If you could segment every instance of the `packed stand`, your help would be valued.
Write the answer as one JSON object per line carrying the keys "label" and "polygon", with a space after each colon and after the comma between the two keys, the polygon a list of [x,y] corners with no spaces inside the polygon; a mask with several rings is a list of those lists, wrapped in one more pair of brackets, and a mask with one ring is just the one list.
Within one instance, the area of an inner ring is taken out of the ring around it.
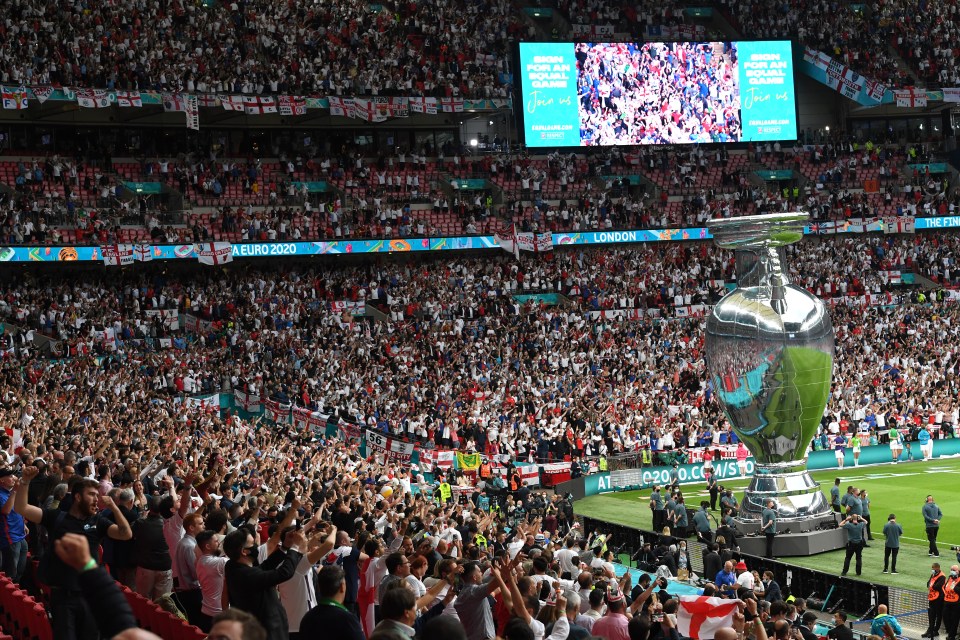
{"label": "packed stand", "polygon": [[907,2],[883,3],[878,7],[879,17],[893,26],[895,47],[901,57],[909,63],[917,78],[931,88],[942,87],[955,87],[960,85],[960,66],[956,63],[960,53],[956,46],[960,32],[960,16],[956,0],[933,3],[921,0],[911,0]]}
{"label": "packed stand", "polygon": [[[613,551],[596,537],[584,542],[562,500],[544,501],[508,476],[426,478],[427,471],[359,455],[351,444],[313,431],[226,415],[185,397],[237,388],[316,409],[416,443],[424,451],[437,447],[483,452],[489,460],[572,460],[649,449],[681,452],[693,444],[730,441],[728,427],[704,378],[701,319],[654,321],[644,310],[677,304],[711,303],[731,277],[731,255],[702,244],[559,253],[549,260],[490,258],[277,272],[254,269],[213,275],[122,274],[108,279],[4,280],[2,310],[7,320],[0,371],[0,419],[15,432],[5,438],[1,497],[14,501],[15,512],[54,542],[33,541],[37,578],[49,586],[54,638],[88,637],[102,607],[82,597],[118,589],[110,578],[160,603],[172,594],[195,625],[255,624],[232,609],[247,611],[274,639],[338,628],[338,638],[389,637],[391,630],[417,629],[423,638],[438,624],[478,640],[516,626],[558,640],[578,626],[610,639],[606,627],[638,625],[620,614],[660,605],[669,615],[672,583],[644,579],[639,590],[612,574]],[[912,426],[938,417],[940,427],[957,426],[959,311],[956,303],[902,304],[898,291],[861,274],[886,267],[953,260],[953,244],[870,237],[871,261],[863,262],[862,238],[805,243],[787,260],[807,287],[839,278],[841,293],[854,293],[853,284],[891,296],[876,306],[838,304],[831,312],[837,332],[835,383],[825,423],[874,424]],[[680,540],[641,552],[641,560],[674,574],[691,567]],[[390,321],[372,324],[334,313],[329,302],[366,299],[387,311]],[[44,359],[23,339],[25,331],[42,331],[63,340],[66,359]],[[572,301],[566,308],[516,302],[509,292],[559,291]],[[160,309],[172,309],[210,322],[195,334],[164,326]],[[70,533],[78,527],[104,548],[105,573]],[[474,484],[472,500],[453,499],[452,487]],[[596,312],[643,310],[623,320],[595,316]],[[29,572],[19,561],[6,574],[19,580]],[[942,356],[930,359],[924,344],[943,344]],[[840,272],[814,267],[832,263],[848,267]],[[101,340],[112,329],[113,344]]]}
{"label": "packed stand", "polygon": [[[266,397],[315,409],[334,409],[347,420],[388,431],[430,447],[458,446],[530,461],[636,450],[657,430],[702,428],[703,419],[718,434],[726,429],[701,382],[703,375],[701,323],[697,318],[655,322],[648,309],[671,316],[674,309],[713,304],[732,279],[732,256],[702,246],[660,246],[628,251],[559,252],[550,262],[502,258],[290,273],[274,278],[259,272],[217,280],[176,281],[166,284],[132,280],[113,295],[104,295],[102,283],[35,289],[8,284],[2,309],[11,324],[56,338],[63,356],[109,355],[113,349],[141,355],[148,368],[147,385],[126,393],[205,394],[251,385]],[[841,329],[853,317],[876,317],[876,342],[867,343],[878,371],[906,316],[948,342],[954,329],[944,323],[957,312],[953,305],[916,311],[846,304],[847,296],[878,295],[880,304],[896,304],[904,297],[890,273],[906,266],[953,260],[951,244],[931,249],[919,238],[870,240],[871,252],[862,252],[862,238],[810,241],[789,261],[796,281],[837,304],[833,320]],[[335,310],[337,301],[365,301],[389,315],[386,323],[359,322]],[[517,303],[508,294],[540,291],[560,292],[574,303],[570,308]],[[167,327],[157,310],[172,309],[210,322],[195,333]],[[840,358],[837,380],[852,379],[845,387],[869,396],[867,383],[858,378],[871,368]],[[124,391],[124,376],[97,370],[90,380]],[[37,353],[10,334],[6,348],[35,357]],[[928,373],[925,381],[952,379],[950,367]],[[920,379],[892,380],[922,395]],[[601,312],[639,319],[594,321]],[[459,377],[440,376],[432,365],[463,372]],[[648,383],[664,391],[652,395]],[[916,396],[918,407],[930,401]]]}
{"label": "packed stand", "polygon": [[[95,12],[79,5],[60,10],[42,2],[26,1],[13,5],[1,34],[4,82],[93,88],[185,91],[191,93],[278,93],[320,95],[412,95],[505,98],[509,93],[507,58],[509,42],[524,30],[510,3],[500,0],[478,3],[424,2],[415,5],[387,2],[376,5],[346,0],[319,8],[291,6],[258,0],[202,5],[126,1],[114,4],[99,3]],[[298,25],[288,32],[286,25]]]}
{"label": "packed stand", "polygon": [[778,39],[798,39],[801,44],[823,52],[847,65],[865,77],[876,80],[893,89],[916,84],[908,73],[898,65],[889,48],[895,27],[892,22],[876,10],[866,11],[852,4],[835,4],[822,0],[786,4],[770,3],[759,0],[752,0],[745,2],[721,1],[734,26],[744,37]]}

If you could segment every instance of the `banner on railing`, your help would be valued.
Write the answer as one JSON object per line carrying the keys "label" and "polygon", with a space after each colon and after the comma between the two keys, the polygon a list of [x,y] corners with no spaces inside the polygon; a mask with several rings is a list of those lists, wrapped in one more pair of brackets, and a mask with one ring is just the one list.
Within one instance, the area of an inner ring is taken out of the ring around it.
{"label": "banner on railing", "polygon": [[288,403],[282,403],[268,398],[264,403],[265,418],[276,423],[289,423],[292,404]]}
{"label": "banner on railing", "polygon": [[520,474],[522,483],[526,486],[530,486],[535,487],[540,485],[539,466],[535,464],[525,464],[517,463],[516,467]]}
{"label": "banner on railing", "polygon": [[360,445],[362,440],[362,428],[358,425],[347,422],[341,419],[338,425],[338,432],[341,439],[349,445]]}
{"label": "banner on railing", "polygon": [[430,450],[421,450],[420,455],[421,461],[427,464],[427,469],[431,469],[438,467],[443,470],[448,470],[454,466],[455,452],[447,450],[432,449]]}
{"label": "banner on railing", "polygon": [[915,219],[907,216],[889,217],[883,219],[884,223],[883,232],[886,234],[915,234]]}
{"label": "banner on railing", "polygon": [[262,409],[261,399],[259,393],[253,394],[240,390],[234,389],[234,401],[236,406],[247,412],[259,413]]}
{"label": "banner on railing", "polygon": [[324,432],[329,415],[325,414],[300,407],[293,407],[291,412],[293,423],[296,429],[301,430],[308,429],[320,434]]}
{"label": "banner on railing", "polygon": [[133,244],[116,244],[114,245],[104,245],[100,247],[101,254],[104,266],[124,266],[132,264],[136,261],[136,257]]}
{"label": "banner on railing", "polygon": [[200,318],[192,314],[183,314],[183,325],[185,330],[194,333],[204,333],[213,329],[213,323],[214,322]]}
{"label": "banner on railing", "polygon": [[220,402],[220,393],[203,396],[186,397],[183,402],[187,407],[198,408],[204,411],[214,412],[219,412],[221,407]]}
{"label": "banner on railing", "polygon": [[405,442],[391,437],[385,434],[367,429],[366,432],[366,442],[368,456],[372,451],[388,460],[396,462],[409,464],[414,451],[414,444]]}
{"label": "banner on railing", "polygon": [[472,471],[478,469],[481,463],[481,456],[477,453],[467,453],[457,452],[456,455],[458,468],[463,470]]}
{"label": "banner on railing", "polygon": [[180,329],[179,316],[179,312],[175,309],[163,309],[159,310],[155,309],[146,310],[145,315],[149,318],[153,318],[160,317],[162,324],[166,329],[175,331]]}

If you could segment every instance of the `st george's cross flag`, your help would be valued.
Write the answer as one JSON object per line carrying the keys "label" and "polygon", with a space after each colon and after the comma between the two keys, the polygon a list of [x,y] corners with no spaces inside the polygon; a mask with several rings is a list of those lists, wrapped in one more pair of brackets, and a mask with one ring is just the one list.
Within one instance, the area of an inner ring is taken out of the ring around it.
{"label": "st george's cross flag", "polygon": [[738,608],[739,600],[729,600],[716,597],[694,596],[680,596],[680,604],[677,614],[677,625],[680,635],[698,640],[712,640],[717,630],[726,627],[732,627],[734,615]]}
{"label": "st george's cross flag", "polygon": [[212,265],[220,265],[232,262],[233,258],[232,253],[232,245],[228,242],[215,242],[211,243],[195,244],[195,250],[198,260],[201,264]]}

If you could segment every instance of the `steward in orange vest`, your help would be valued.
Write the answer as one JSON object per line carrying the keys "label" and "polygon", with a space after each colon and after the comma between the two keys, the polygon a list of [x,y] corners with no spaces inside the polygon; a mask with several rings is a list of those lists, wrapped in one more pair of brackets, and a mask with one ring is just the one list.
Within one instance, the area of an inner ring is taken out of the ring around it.
{"label": "steward in orange vest", "polygon": [[927,638],[931,638],[937,636],[942,622],[944,605],[944,587],[946,579],[940,568],[939,563],[932,563],[932,569],[931,576],[928,580],[928,629],[922,636]]}
{"label": "steward in orange vest", "polygon": [[958,627],[960,624],[960,565],[952,566],[943,588],[943,597],[944,601],[943,614],[943,620],[947,635],[948,640],[956,638]]}

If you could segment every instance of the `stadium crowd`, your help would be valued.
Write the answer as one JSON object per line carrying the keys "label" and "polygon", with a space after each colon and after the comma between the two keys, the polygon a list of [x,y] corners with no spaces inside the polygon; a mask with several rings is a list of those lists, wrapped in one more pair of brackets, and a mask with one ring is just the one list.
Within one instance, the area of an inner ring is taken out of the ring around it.
{"label": "stadium crowd", "polygon": [[[584,154],[553,153],[540,159],[525,153],[496,153],[478,157],[460,155],[453,147],[428,157],[429,149],[365,157],[355,150],[314,156],[282,153],[277,162],[191,157],[114,164],[115,172],[53,156],[45,161],[16,161],[18,181],[0,209],[0,236],[10,243],[64,244],[129,242],[270,241],[492,234],[501,220],[515,220],[523,230],[571,231],[696,226],[713,217],[728,217],[803,206],[821,221],[901,215],[910,216],[955,215],[960,196],[946,175],[935,175],[909,167],[937,161],[934,146],[862,143],[840,138],[820,145],[755,144],[744,153],[694,147],[689,150],[643,149],[633,154],[611,149]],[[156,196],[135,196],[117,187],[122,180],[165,183],[191,202],[181,214]],[[788,183],[758,183],[750,167],[792,170],[798,178]],[[486,190],[468,190],[442,188],[442,175],[485,179]],[[305,185],[315,181],[326,181],[339,190],[322,194],[309,193]],[[632,185],[627,177],[635,175],[649,179]],[[864,184],[875,182],[875,190],[864,191]]]}
{"label": "stadium crowd", "polygon": [[[277,638],[340,624],[346,637],[388,637],[399,622],[429,638],[427,626],[451,624],[471,638],[507,637],[560,638],[592,623],[579,618],[594,609],[594,636],[621,638],[606,625],[643,625],[617,616],[632,586],[611,576],[601,544],[562,542],[574,523],[560,501],[534,518],[524,489],[503,496],[504,482],[483,480],[474,502],[445,504],[444,489],[426,483],[426,472],[376,457],[362,459],[348,442],[305,429],[222,414],[185,397],[236,389],[326,412],[421,446],[483,453],[491,461],[538,461],[595,458],[642,450],[682,452],[689,446],[733,441],[704,378],[701,320],[669,318],[671,306],[710,304],[731,278],[732,256],[703,245],[656,245],[634,250],[558,252],[548,260],[493,258],[286,270],[246,268],[215,275],[126,272],[113,278],[4,279],[0,309],[6,319],[0,382],[6,463],[24,485],[10,498],[33,532],[42,526],[52,539],[93,522],[113,576],[151,599],[172,593],[196,625],[223,624],[225,602],[251,613]],[[838,304],[831,310],[838,337],[834,388],[822,428],[882,435],[883,428],[936,424],[944,436],[957,424],[959,312],[955,302],[907,303],[895,288],[872,273],[898,265],[954,264],[955,235],[936,246],[915,238],[870,238],[870,263],[863,262],[862,238],[806,242],[787,262],[827,297],[827,282],[862,286],[883,296],[885,305]],[[62,561],[51,546],[37,573],[49,586],[55,638],[87,637],[97,608],[78,599],[95,563]],[[368,301],[388,314],[388,322],[362,321],[334,311],[339,300]],[[169,328],[155,312],[166,308],[205,321],[196,331]],[[33,331],[62,340],[62,359],[46,359],[28,339]],[[510,293],[562,292],[571,302],[555,307],[514,300]],[[671,607],[669,595],[652,601],[653,587],[643,584],[631,607]],[[332,600],[356,610],[360,619],[344,616]],[[945,346],[935,359],[922,346],[934,342]],[[485,596],[496,591],[499,605],[488,609]],[[590,564],[579,568],[561,546]],[[578,594],[596,584],[596,599]],[[42,555],[42,537],[33,543],[35,557]]]}
{"label": "stadium crowd", "polygon": [[736,72],[737,54],[733,43],[723,43],[722,49],[716,51],[713,45],[700,43],[648,43],[638,46],[631,43],[603,44],[578,43],[576,47],[580,109],[584,116],[580,136],[589,145],[683,144],[688,143],[735,142],[740,139],[739,104]]}
{"label": "stadium crowd", "polygon": [[46,85],[134,90],[165,90],[207,93],[342,95],[411,95],[501,98],[508,96],[507,50],[510,40],[524,30],[510,4],[501,0],[476,3],[428,1],[413,5],[388,1],[375,5],[353,0],[342,0],[320,8],[252,0],[235,3],[171,3],[149,0],[99,4],[96,12],[77,4],[62,11],[43,2],[27,0],[13,4],[0,31],[0,80],[6,84]]}
{"label": "stadium crowd", "polygon": [[[736,2],[727,0],[721,3],[739,30],[757,37],[776,39],[791,39],[795,37],[803,44],[823,52],[868,78],[876,80],[892,88],[914,85],[913,77],[897,64],[897,60],[889,48],[894,26],[884,9],[867,11],[859,10],[853,5],[836,6],[825,0],[815,0],[786,4],[773,4],[755,0]],[[830,24],[843,24],[841,29],[831,29]],[[882,3],[888,7],[895,3]]]}

